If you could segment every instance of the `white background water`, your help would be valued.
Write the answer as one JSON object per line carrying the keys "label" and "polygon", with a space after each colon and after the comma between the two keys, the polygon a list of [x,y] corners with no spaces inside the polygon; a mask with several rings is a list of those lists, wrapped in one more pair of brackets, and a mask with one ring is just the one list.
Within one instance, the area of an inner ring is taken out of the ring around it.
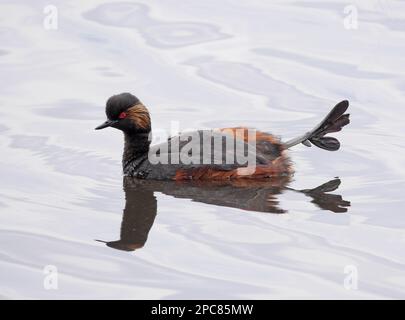
{"label": "white background water", "polygon": [[[68,298],[126,299],[171,298],[310,298],[405,298],[405,286],[404,138],[405,58],[405,1],[350,1],[358,9],[358,29],[346,29],[344,23],[346,1],[159,0],[137,1],[52,1],[58,10],[58,30],[46,30],[43,25],[45,1],[0,0],[0,297],[5,298],[63,299]],[[352,123],[337,135],[342,144],[341,151],[334,153],[298,145],[290,154],[295,164],[294,188],[312,188],[338,176],[343,181],[337,192],[352,204],[348,212],[336,214],[321,210],[303,195],[286,191],[277,199],[288,214],[279,215],[251,212],[178,199],[158,193],[158,214],[145,247],[132,253],[114,250],[93,239],[118,239],[124,201],[121,172],[122,135],[116,130],[97,132],[92,129],[104,120],[104,103],[109,96],[126,91],[136,94],[151,110],[154,130],[170,130],[171,121],[179,121],[181,129],[245,125],[272,132],[287,139],[302,133],[314,126],[337,101],[349,99]],[[57,266],[59,275],[58,290],[44,290],[44,268],[47,264]],[[348,290],[344,285],[346,266],[355,266],[358,271],[358,290]]]}

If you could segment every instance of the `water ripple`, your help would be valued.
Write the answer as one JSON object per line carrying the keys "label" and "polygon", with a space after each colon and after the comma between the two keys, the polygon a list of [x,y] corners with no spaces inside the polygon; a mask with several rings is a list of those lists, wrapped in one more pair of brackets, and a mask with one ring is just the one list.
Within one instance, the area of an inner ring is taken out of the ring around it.
{"label": "water ripple", "polygon": [[177,48],[217,40],[225,39],[229,36],[221,32],[218,27],[206,23],[186,22],[164,22],[151,18],[149,14],[150,8],[144,4],[123,2],[121,3],[109,3],[101,5],[83,14],[86,19],[94,21],[104,25],[136,29],[145,39],[148,44],[160,48]]}

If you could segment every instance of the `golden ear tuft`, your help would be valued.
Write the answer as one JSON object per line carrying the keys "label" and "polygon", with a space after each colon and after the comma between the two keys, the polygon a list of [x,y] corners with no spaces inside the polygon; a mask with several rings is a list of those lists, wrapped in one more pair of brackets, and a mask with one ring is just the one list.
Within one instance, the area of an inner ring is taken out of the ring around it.
{"label": "golden ear tuft", "polygon": [[151,126],[151,122],[149,113],[147,109],[143,104],[139,103],[128,109],[127,114],[127,118],[133,121],[137,127],[141,129],[150,130]]}

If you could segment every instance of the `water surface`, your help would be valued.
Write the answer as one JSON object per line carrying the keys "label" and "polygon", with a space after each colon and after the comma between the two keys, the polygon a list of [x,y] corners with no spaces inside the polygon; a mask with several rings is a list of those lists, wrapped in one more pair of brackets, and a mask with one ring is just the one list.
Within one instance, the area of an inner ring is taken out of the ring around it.
{"label": "water surface", "polygon": [[[181,5],[176,1],[92,1],[85,4],[71,1],[53,1],[59,12],[58,30],[45,30],[42,24],[47,1],[2,1],[0,5],[0,177],[0,269],[0,296],[6,298],[90,299],[263,298],[405,298],[405,292],[404,142],[405,54],[405,7],[403,1],[352,1],[358,8],[359,26],[358,30],[347,30],[343,25],[345,1],[203,1],[193,0]],[[270,185],[175,185],[125,183],[121,175],[122,134],[112,130],[97,132],[92,129],[104,119],[104,103],[109,96],[126,91],[134,93],[149,107],[155,133],[171,130],[173,120],[178,122],[181,130],[245,125],[272,132],[288,139],[309,130],[340,100],[349,99],[352,123],[337,135],[342,144],[341,151],[333,153],[299,145],[290,152],[296,171],[291,181],[275,181]],[[58,290],[45,290],[44,285],[44,268],[50,264],[58,268]],[[349,290],[344,286],[346,266],[354,266],[358,272],[358,289]]]}

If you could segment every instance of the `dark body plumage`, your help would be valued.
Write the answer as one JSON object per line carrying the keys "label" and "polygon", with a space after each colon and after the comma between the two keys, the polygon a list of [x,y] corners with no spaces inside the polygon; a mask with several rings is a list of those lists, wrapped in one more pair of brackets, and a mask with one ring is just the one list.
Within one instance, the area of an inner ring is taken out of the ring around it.
{"label": "dark body plumage", "polygon": [[246,128],[227,128],[211,130],[202,130],[183,133],[169,139],[165,142],[154,146],[150,146],[151,130],[151,123],[149,113],[145,106],[134,96],[128,93],[124,93],[111,97],[107,102],[106,112],[108,120],[96,129],[111,127],[123,130],[125,138],[125,144],[123,158],[123,170],[125,175],[141,179],[164,180],[211,180],[254,179],[287,176],[292,173],[291,163],[286,153],[286,149],[298,143],[303,143],[308,146],[312,143],[321,148],[332,151],[339,149],[340,143],[333,137],[323,137],[328,133],[340,131],[343,126],[349,123],[349,115],[343,115],[348,106],[347,101],[340,102],[331,112],[315,129],[300,137],[283,144],[279,139],[270,134]]}
{"label": "dark body plumage", "polygon": [[[149,141],[146,135],[135,139],[126,137],[125,149],[123,161],[123,169],[125,175],[146,179],[163,180],[185,180],[230,179],[248,177],[243,169],[247,169],[248,163],[240,164],[236,160],[231,163],[227,163],[226,136],[232,134],[214,130],[201,130],[190,133],[186,133],[170,138],[166,142],[149,147],[148,152],[140,155],[138,150],[145,148]],[[290,173],[290,165],[287,157],[283,155],[284,149],[280,143],[270,135],[264,135],[257,145],[253,155],[257,167],[248,176],[257,178],[262,177],[277,176]],[[236,139],[234,144],[239,144],[239,149],[247,152],[249,145],[242,139]],[[204,144],[213,147],[211,153],[198,151],[203,150]],[[214,153],[220,148],[218,153],[222,158],[216,157]],[[238,154],[230,154],[236,158]],[[196,155],[192,150],[197,150]]]}

